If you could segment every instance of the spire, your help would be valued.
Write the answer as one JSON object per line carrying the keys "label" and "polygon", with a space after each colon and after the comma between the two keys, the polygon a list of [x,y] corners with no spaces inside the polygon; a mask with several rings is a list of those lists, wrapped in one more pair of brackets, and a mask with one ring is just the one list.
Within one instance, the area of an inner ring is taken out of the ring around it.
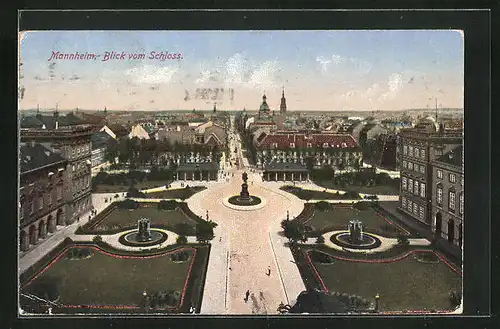
{"label": "spire", "polygon": [[213,112],[214,113],[216,113],[216,103],[214,103]]}
{"label": "spire", "polygon": [[284,88],[283,86],[282,95],[280,107],[280,114],[282,114],[286,113],[286,99],[284,93]]}
{"label": "spire", "polygon": [[435,99],[435,120],[437,124],[438,122],[438,109],[437,100],[437,96]]}

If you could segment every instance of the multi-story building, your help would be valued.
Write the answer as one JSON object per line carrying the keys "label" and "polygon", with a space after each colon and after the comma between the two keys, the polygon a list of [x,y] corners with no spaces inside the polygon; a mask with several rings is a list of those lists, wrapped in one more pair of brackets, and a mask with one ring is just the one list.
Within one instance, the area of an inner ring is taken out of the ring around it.
{"label": "multi-story building", "polygon": [[432,162],[433,168],[433,183],[435,190],[432,196],[432,230],[436,235],[448,240],[451,243],[462,248],[463,230],[462,232],[464,213],[464,183],[463,160],[463,146],[460,145],[440,156]]}
{"label": "multi-story building", "polygon": [[109,134],[103,131],[102,131],[91,134],[91,167],[94,168],[104,163],[105,163],[105,156],[108,144],[111,140],[115,141]]}
{"label": "multi-story building", "polygon": [[20,251],[27,251],[30,245],[36,245],[40,239],[45,239],[47,235],[56,231],[56,225],[62,226],[67,224],[66,218],[66,214],[67,195],[63,192],[70,187],[68,161],[59,154],[54,153],[49,149],[40,144],[32,143],[22,143],[20,147],[20,158],[19,213]]}
{"label": "multi-story building", "polygon": [[399,210],[431,229],[433,219],[432,212],[432,197],[435,189],[433,178],[433,162],[436,158],[462,144],[463,138],[463,134],[462,130],[448,130],[442,125],[438,126],[436,122],[426,119],[424,119],[413,128],[401,129],[399,137],[399,155],[401,184],[400,191]]}
{"label": "multi-story building", "polygon": [[310,168],[321,168],[327,166],[335,170],[342,170],[355,167],[361,165],[362,152],[358,145],[351,135],[343,134],[315,133],[281,132],[268,133],[262,132],[255,142],[256,162],[258,167],[263,168],[276,163],[292,163],[301,165]]}
{"label": "multi-story building", "polygon": [[29,143],[34,142],[39,143],[43,145],[53,152],[60,155],[68,161],[68,173],[70,184],[65,188],[64,192],[67,202],[65,206],[65,217],[63,222],[71,224],[78,218],[92,207],[91,194],[91,138],[92,130],[90,125],[63,126],[59,126],[56,115],[56,122],[54,129],[34,128],[24,128],[22,125],[20,130],[21,142]]}

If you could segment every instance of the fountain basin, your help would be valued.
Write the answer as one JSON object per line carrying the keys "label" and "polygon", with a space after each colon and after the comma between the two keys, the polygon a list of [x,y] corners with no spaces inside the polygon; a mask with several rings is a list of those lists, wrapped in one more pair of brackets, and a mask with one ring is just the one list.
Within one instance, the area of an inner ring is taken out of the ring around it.
{"label": "fountain basin", "polygon": [[[223,205],[231,209],[241,211],[250,211],[260,209],[264,207],[267,203],[266,199],[262,197],[258,197],[258,198],[260,202],[256,204],[253,204],[253,205],[249,203],[245,204],[236,203],[232,203],[228,200],[232,199],[232,201],[235,199],[240,198],[237,194],[236,196],[226,197],[222,200]],[[257,197],[252,196],[251,195],[252,199],[257,198]]]}
{"label": "fountain basin", "polygon": [[256,196],[240,197],[242,196],[233,196],[228,199],[229,203],[233,205],[242,206],[254,206],[259,204],[262,202],[260,198]]}
{"label": "fountain basin", "polygon": [[335,244],[341,247],[347,248],[354,249],[364,250],[377,248],[381,245],[381,241],[376,237],[368,233],[362,233],[361,237],[356,241],[352,241],[350,232],[341,232],[335,234],[331,236],[330,240]]}
{"label": "fountain basin", "polygon": [[139,233],[138,230],[136,230],[126,233],[119,237],[119,242],[125,246],[136,247],[147,247],[162,243],[166,241],[168,237],[167,234],[159,230],[154,229],[150,229],[149,232],[150,233],[148,239],[145,240]]}

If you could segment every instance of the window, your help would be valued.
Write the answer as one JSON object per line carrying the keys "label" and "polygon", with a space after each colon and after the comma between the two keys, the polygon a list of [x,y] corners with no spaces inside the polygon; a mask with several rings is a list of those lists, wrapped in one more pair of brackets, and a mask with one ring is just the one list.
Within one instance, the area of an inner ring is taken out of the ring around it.
{"label": "window", "polygon": [[424,208],[423,206],[419,206],[419,217],[420,219],[424,219]]}
{"label": "window", "polygon": [[407,203],[407,201],[405,197],[403,197],[402,200],[402,208],[405,209],[406,209]]}
{"label": "window", "polygon": [[441,179],[443,178],[443,174],[442,170],[438,169],[437,172],[437,176],[440,180]]}
{"label": "window", "polygon": [[329,144],[328,146],[328,143],[323,143],[323,148],[328,148]]}
{"label": "window", "polygon": [[408,164],[406,160],[403,160],[403,168],[405,168],[405,170],[408,166]]}
{"label": "window", "polygon": [[52,204],[52,189],[48,191],[48,205],[51,206]]}
{"label": "window", "polygon": [[22,220],[24,216],[24,202],[20,202],[20,219]]}
{"label": "window", "polygon": [[461,186],[465,185],[464,184],[464,178],[462,175],[461,180]]}
{"label": "window", "polygon": [[412,201],[410,200],[408,200],[408,211],[410,211],[411,213],[412,209]]}
{"label": "window", "polygon": [[425,198],[425,183],[421,183],[420,186],[420,196],[423,198]]}
{"label": "window", "polygon": [[406,177],[402,177],[402,190],[406,190],[407,188],[407,179]]}
{"label": "window", "polygon": [[440,149],[436,149],[435,151],[435,155],[438,156],[442,155],[442,150]]}
{"label": "window", "polygon": [[442,187],[438,186],[437,191],[437,201],[438,205],[442,206],[443,192]]}
{"label": "window", "polygon": [[419,157],[420,157],[419,149],[417,148],[415,148],[414,152],[414,156],[418,158]]}
{"label": "window", "polygon": [[426,155],[425,148],[424,150],[423,148],[420,152],[421,159],[424,159],[425,161]]}
{"label": "window", "polygon": [[420,173],[425,174],[425,167],[426,166],[422,165],[420,167]]}
{"label": "window", "polygon": [[411,156],[412,158],[413,154],[413,146],[409,146],[409,156]]}
{"label": "window", "polygon": [[38,199],[39,205],[39,210],[42,210],[44,205],[43,199],[43,195],[40,195]]}
{"label": "window", "polygon": [[408,181],[408,188],[409,192],[412,192],[413,190],[413,181],[414,180],[410,179]]}
{"label": "window", "polygon": [[415,215],[418,214],[418,205],[415,203],[413,203],[413,212]]}
{"label": "window", "polygon": [[456,176],[455,174],[451,174],[450,172],[449,176],[449,180],[451,183],[455,183],[456,181]]}
{"label": "window", "polygon": [[75,165],[72,165],[72,170],[74,173],[76,168]]}
{"label": "window", "polygon": [[406,145],[403,146],[403,151],[404,155],[407,155],[408,153],[408,146]]}
{"label": "window", "polygon": [[62,198],[62,187],[63,186],[59,185],[56,187],[57,199],[57,200],[61,200]]}
{"label": "window", "polygon": [[30,215],[34,213],[34,201],[32,197],[29,203],[29,205]]}
{"label": "window", "polygon": [[456,195],[454,191],[449,191],[449,200],[448,207],[449,211],[455,211],[455,199]]}
{"label": "window", "polygon": [[408,168],[409,170],[413,170],[413,163],[411,162],[408,163]]}
{"label": "window", "polygon": [[414,189],[413,193],[416,195],[420,194],[419,193],[419,183],[420,182],[416,181],[414,183]]}
{"label": "window", "polygon": [[463,215],[464,209],[464,202],[463,193],[460,193],[459,200],[459,211],[460,215]]}

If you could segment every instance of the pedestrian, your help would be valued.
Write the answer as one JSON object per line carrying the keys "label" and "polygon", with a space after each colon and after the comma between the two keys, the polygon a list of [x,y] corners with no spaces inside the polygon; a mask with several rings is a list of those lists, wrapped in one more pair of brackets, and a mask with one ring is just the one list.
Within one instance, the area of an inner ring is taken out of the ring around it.
{"label": "pedestrian", "polygon": [[80,218],[80,216],[77,217],[77,222],[79,222]]}
{"label": "pedestrian", "polygon": [[270,276],[271,270],[270,266],[268,266],[268,269],[267,276]]}
{"label": "pedestrian", "polygon": [[219,242],[221,242],[221,238],[220,236]]}
{"label": "pedestrian", "polygon": [[248,289],[245,294],[245,299],[244,297],[245,303],[248,301],[250,293]]}
{"label": "pedestrian", "polygon": [[91,215],[89,215],[89,222],[91,219]]}

